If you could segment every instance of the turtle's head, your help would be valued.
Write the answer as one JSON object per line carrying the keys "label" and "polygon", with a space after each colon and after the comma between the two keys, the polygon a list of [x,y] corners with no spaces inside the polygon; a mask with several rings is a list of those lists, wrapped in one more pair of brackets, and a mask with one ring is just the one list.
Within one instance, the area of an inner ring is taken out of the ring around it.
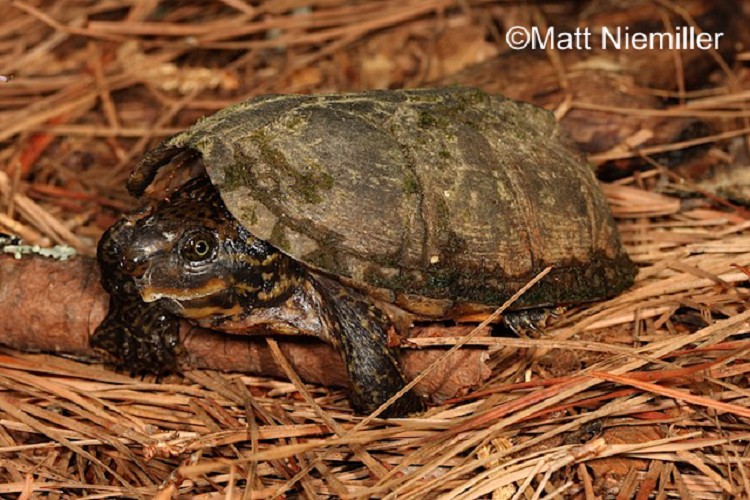
{"label": "turtle's head", "polygon": [[295,263],[267,243],[254,237],[228,212],[217,191],[204,176],[188,182],[166,200],[119,221],[106,232],[99,245],[98,254],[105,278],[105,286],[112,294],[118,284],[107,286],[107,281],[131,280],[145,302],[160,301],[166,309],[178,315],[193,319],[220,318],[241,316],[253,308],[286,298],[297,283]]}

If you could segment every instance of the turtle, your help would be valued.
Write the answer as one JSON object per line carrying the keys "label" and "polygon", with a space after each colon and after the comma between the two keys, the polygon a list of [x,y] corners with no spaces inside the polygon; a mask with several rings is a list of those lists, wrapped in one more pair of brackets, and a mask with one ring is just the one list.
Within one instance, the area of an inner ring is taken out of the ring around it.
{"label": "turtle", "polygon": [[[312,95],[264,95],[226,108],[167,139],[142,157],[128,180],[128,190],[144,200],[142,208],[122,218],[104,233],[97,250],[104,288],[110,293],[110,311],[92,338],[92,345],[132,372],[163,372],[175,370],[180,352],[178,318],[228,334],[307,335],[331,343],[341,355],[351,380],[350,402],[357,413],[371,413],[404,387],[395,333],[414,319],[450,320],[463,313],[497,307],[548,265],[553,270],[511,305],[515,314],[604,299],[632,285],[636,268],[624,250],[614,220],[591,167],[549,111],[473,88],[456,87]],[[396,417],[422,411],[425,402],[409,390],[387,408],[383,416]]]}

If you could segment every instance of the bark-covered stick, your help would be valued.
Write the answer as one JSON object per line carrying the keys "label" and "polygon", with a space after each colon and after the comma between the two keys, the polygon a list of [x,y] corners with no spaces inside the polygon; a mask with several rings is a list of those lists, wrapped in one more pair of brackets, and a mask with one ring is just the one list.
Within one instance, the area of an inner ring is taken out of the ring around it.
{"label": "bark-covered stick", "polygon": [[[97,357],[89,345],[89,337],[106,315],[109,297],[101,287],[98,267],[93,259],[79,258],[63,261],[34,257],[19,259],[0,254],[0,343],[20,350],[64,353],[84,357]],[[283,372],[275,362],[263,337],[253,336],[231,336],[193,327],[183,321],[181,332],[186,355],[181,360],[182,369],[201,368],[242,372],[283,378]],[[415,388],[418,393],[429,395],[435,402],[456,396],[482,383],[489,375],[485,351],[468,349],[457,354]],[[346,372],[337,352],[327,345],[308,338],[280,338],[279,343],[284,353],[303,380],[330,386],[345,386],[347,382]],[[438,349],[404,351],[403,368],[407,379],[411,379],[427,367],[445,351]],[[433,336],[438,332],[453,336],[469,333],[471,327],[413,329],[412,336]]]}

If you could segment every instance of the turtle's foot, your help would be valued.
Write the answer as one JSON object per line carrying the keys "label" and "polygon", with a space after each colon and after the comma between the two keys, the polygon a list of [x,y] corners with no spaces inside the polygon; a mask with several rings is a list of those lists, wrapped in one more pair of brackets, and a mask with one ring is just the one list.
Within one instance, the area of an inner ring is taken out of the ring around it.
{"label": "turtle's foot", "polygon": [[[316,276],[315,281],[318,289],[324,299],[325,316],[323,320],[328,326],[332,343],[340,352],[351,381],[352,389],[350,400],[356,413],[361,414],[371,414],[406,385],[398,364],[398,347],[389,347],[388,333],[392,326],[388,318],[368,297],[333,280],[322,276]],[[424,401],[412,391],[408,391],[386,409],[380,416],[385,417],[404,417],[410,414],[424,411]]]}
{"label": "turtle's foot", "polygon": [[[400,371],[395,357],[395,353],[378,345],[360,346],[355,349],[347,348],[343,355],[351,379],[352,389],[349,398],[356,413],[363,415],[371,414],[404,387],[406,383]],[[425,410],[424,401],[411,390],[404,394],[385,409],[379,416],[383,418],[405,417],[411,414],[420,413]]]}
{"label": "turtle's foot", "polygon": [[161,376],[178,371],[179,337],[179,323],[177,319],[154,304],[147,304],[139,301],[133,305],[121,300],[111,300],[109,314],[91,337],[90,345],[103,354],[120,369],[127,371],[132,375],[155,374]]}
{"label": "turtle's foot", "polygon": [[536,337],[547,327],[550,320],[559,316],[565,310],[561,306],[554,308],[537,308],[508,312],[503,315],[503,321],[506,326],[517,335],[521,337],[527,336]]}
{"label": "turtle's foot", "polygon": [[[379,416],[381,418],[396,418],[423,413],[426,409],[424,401],[412,391],[409,391],[402,396],[382,412]],[[371,408],[366,408],[358,409],[358,413],[372,413],[381,405],[379,404]],[[382,400],[381,404],[385,402],[388,398]],[[389,393],[388,396],[394,395]]]}

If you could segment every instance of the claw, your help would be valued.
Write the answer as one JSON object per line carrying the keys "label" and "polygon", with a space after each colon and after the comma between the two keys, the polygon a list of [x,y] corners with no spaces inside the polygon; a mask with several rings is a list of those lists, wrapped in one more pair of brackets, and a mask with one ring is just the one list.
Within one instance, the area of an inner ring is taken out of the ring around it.
{"label": "claw", "polygon": [[556,318],[564,312],[564,308],[560,307],[554,308],[539,308],[508,312],[503,317],[504,324],[514,333],[519,336],[523,336],[529,332],[540,333],[545,329],[550,318]]}

